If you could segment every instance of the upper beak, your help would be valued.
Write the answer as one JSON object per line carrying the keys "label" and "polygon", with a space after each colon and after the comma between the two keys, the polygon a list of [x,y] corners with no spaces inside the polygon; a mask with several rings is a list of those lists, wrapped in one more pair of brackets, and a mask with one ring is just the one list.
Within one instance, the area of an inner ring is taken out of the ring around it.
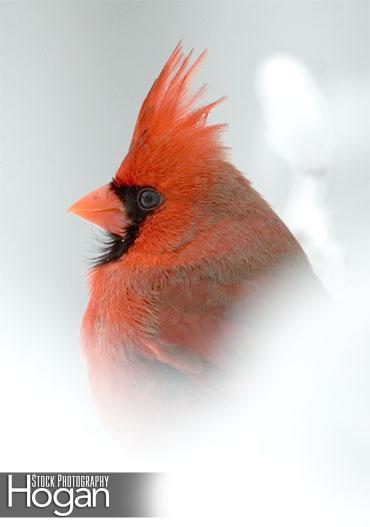
{"label": "upper beak", "polygon": [[106,184],[83,197],[71,206],[68,211],[107,231],[122,236],[124,233],[125,229],[129,223],[128,219],[125,213],[124,207],[121,201],[111,188],[110,184]]}

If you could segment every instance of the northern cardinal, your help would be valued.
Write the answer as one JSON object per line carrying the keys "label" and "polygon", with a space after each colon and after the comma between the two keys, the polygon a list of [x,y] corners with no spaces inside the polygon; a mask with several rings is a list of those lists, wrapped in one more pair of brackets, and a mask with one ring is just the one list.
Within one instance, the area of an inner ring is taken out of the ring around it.
{"label": "northern cardinal", "polygon": [[245,178],[228,160],[220,135],[225,125],[207,125],[207,116],[223,99],[204,106],[198,104],[205,91],[205,87],[192,94],[189,85],[204,56],[204,52],[192,63],[192,53],[184,57],[180,43],[172,53],[142,104],[128,152],[111,181],[76,202],[69,211],[108,232],[109,240],[90,273],[90,298],[82,323],[82,338],[94,390],[104,413],[124,413],[128,407],[139,409],[158,398],[164,405],[191,387],[207,392],[219,372],[226,370],[233,362],[231,349],[225,344],[240,324],[239,313],[276,281],[290,282],[296,278],[288,269],[300,267],[303,274],[315,280],[311,267],[301,247],[285,225]]}

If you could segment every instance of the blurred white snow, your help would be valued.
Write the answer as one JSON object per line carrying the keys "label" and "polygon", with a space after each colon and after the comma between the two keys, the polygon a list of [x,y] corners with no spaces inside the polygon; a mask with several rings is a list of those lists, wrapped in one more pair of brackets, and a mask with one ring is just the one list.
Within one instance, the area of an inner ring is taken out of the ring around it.
{"label": "blurred white snow", "polygon": [[361,278],[346,297],[327,308],[315,303],[297,309],[294,299],[287,307],[292,315],[285,325],[273,325],[266,319],[267,346],[252,352],[245,374],[245,387],[232,411],[220,417],[218,426],[211,422],[208,436],[201,447],[193,448],[184,460],[184,470],[173,475],[169,504],[169,510],[178,525],[185,525],[194,517],[201,526],[207,521],[215,524],[250,525],[256,527],[281,526],[368,526],[370,521],[370,394],[369,385],[370,361],[370,328],[368,323],[370,284]]}
{"label": "blurred white snow", "polygon": [[289,55],[277,54],[266,58],[260,65],[256,74],[256,90],[260,103],[266,126],[266,141],[270,146],[288,165],[294,177],[286,202],[283,218],[304,248],[315,270],[332,295],[337,297],[345,292],[345,261],[343,249],[336,239],[335,228],[326,199],[327,179],[330,175],[330,166],[333,153],[333,132],[329,104],[308,68],[299,60]]}

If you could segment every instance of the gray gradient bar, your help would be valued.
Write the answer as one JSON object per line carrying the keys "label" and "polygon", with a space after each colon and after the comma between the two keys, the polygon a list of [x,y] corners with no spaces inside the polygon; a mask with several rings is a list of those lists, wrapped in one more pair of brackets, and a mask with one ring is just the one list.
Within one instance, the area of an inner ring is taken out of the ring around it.
{"label": "gray gradient bar", "polygon": [[151,473],[0,473],[0,517],[159,517],[158,504],[154,503],[153,494],[163,475]]}

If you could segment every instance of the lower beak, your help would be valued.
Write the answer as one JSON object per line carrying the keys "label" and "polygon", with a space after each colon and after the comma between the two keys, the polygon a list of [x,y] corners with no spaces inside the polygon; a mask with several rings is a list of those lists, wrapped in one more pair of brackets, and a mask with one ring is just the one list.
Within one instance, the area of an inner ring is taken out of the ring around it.
{"label": "lower beak", "polygon": [[106,184],[85,196],[78,201],[69,208],[68,212],[80,217],[108,232],[122,236],[129,222],[125,212],[123,204],[111,188],[110,184]]}

